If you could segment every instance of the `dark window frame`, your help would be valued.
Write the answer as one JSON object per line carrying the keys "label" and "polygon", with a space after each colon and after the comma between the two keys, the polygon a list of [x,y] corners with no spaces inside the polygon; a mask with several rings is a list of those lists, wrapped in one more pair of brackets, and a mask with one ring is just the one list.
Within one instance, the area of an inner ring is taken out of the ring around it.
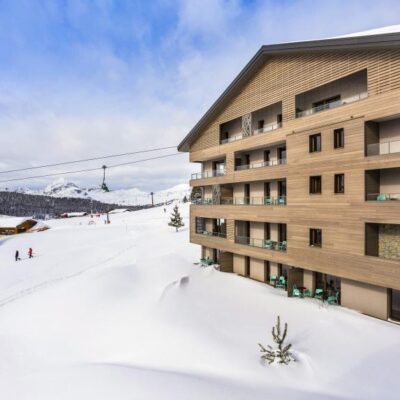
{"label": "dark window frame", "polygon": [[345,192],[345,175],[344,173],[334,174],[334,193],[337,194],[344,194]]}
{"label": "dark window frame", "polygon": [[322,176],[320,175],[316,176],[310,176],[309,179],[309,194],[322,194]]}
{"label": "dark window frame", "polygon": [[322,229],[318,228],[310,228],[309,231],[309,246],[312,247],[317,247],[321,248],[322,246]]}
{"label": "dark window frame", "polygon": [[321,133],[319,133],[315,134],[309,135],[309,153],[316,153],[321,152],[322,148],[322,138]]}
{"label": "dark window frame", "polygon": [[343,148],[345,147],[344,128],[338,128],[333,130],[333,141],[334,149],[338,149]]}

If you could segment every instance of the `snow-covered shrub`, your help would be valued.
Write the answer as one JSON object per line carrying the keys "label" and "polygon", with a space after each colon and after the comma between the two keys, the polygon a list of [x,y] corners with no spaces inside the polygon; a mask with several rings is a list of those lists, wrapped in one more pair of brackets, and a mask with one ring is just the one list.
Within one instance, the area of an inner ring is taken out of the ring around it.
{"label": "snow-covered shrub", "polygon": [[173,211],[170,218],[170,222],[167,224],[170,226],[172,226],[176,228],[176,230],[177,232],[179,228],[184,226],[181,215],[180,215],[178,206],[176,204],[173,209]]}
{"label": "snow-covered shrub", "polygon": [[266,349],[262,344],[259,343],[261,354],[262,352],[261,358],[266,361],[270,364],[276,361],[280,364],[284,364],[286,365],[291,361],[295,361],[290,351],[292,344],[284,345],[284,343],[287,333],[287,323],[285,323],[283,334],[281,334],[280,319],[278,315],[277,319],[277,323],[272,329],[272,333],[273,341],[278,345],[278,349],[273,349],[269,344]]}

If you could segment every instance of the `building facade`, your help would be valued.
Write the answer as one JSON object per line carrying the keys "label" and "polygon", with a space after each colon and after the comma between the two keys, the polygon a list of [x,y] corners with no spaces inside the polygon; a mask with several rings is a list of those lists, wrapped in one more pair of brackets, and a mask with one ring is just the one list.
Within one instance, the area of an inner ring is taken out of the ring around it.
{"label": "building facade", "polygon": [[276,286],[276,279],[283,275],[288,296],[292,295],[294,287],[307,288],[313,295],[318,288],[325,297],[335,295],[341,305],[381,319],[400,320],[400,34],[388,34],[263,46],[177,148],[190,153],[190,162],[201,163],[201,172],[192,175],[193,195],[190,216],[190,241],[201,246],[202,257],[211,257],[225,272],[232,272]]}

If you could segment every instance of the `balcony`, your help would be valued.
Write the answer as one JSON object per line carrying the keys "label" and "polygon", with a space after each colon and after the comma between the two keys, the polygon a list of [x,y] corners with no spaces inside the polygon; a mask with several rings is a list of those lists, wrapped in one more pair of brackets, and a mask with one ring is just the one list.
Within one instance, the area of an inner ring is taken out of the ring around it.
{"label": "balcony", "polygon": [[400,224],[389,224],[367,223],[365,225],[365,255],[372,256],[392,260],[400,260]]}
{"label": "balcony", "polygon": [[196,173],[191,174],[191,178],[192,180],[209,178],[214,177],[225,176],[226,174],[226,173],[225,169],[218,169],[220,170],[215,170],[207,171]]}
{"label": "balcony", "polygon": [[233,200],[233,204],[236,205],[254,205],[273,206],[275,205],[282,206],[286,205],[286,196],[274,197],[269,196],[265,196],[263,197],[235,197]]}
{"label": "balcony", "polygon": [[398,116],[386,117],[388,118],[374,120],[365,122],[364,132],[365,130],[365,156],[373,156],[400,153],[400,119]]}
{"label": "balcony", "polygon": [[367,76],[367,70],[363,70],[356,73],[321,86],[306,92],[297,95],[295,99],[296,107],[296,118],[312,115],[319,112],[339,107],[344,105],[353,103],[359,101],[368,97]]}
{"label": "balcony", "polygon": [[286,224],[280,223],[259,222],[253,221],[235,221],[235,243],[254,247],[283,252],[287,251],[287,228]]}
{"label": "balcony", "polygon": [[230,121],[224,123],[220,125],[220,144],[224,144],[229,143],[246,138],[251,136],[268,133],[278,129],[282,127],[282,103],[280,102],[268,106]]}
{"label": "balcony", "polygon": [[200,217],[196,217],[196,223],[195,230],[196,234],[220,238],[226,239],[226,223],[225,219],[206,218]]}
{"label": "balcony", "polygon": [[282,241],[280,242],[271,240],[263,239],[252,238],[244,236],[235,236],[235,243],[255,247],[261,248],[269,250],[273,250],[277,251],[286,252],[287,248],[287,243],[286,241]]}
{"label": "balcony", "polygon": [[218,200],[214,200],[211,198],[194,198],[191,200],[191,204],[196,205],[232,205],[233,203],[233,198],[220,198],[218,202]]}
{"label": "balcony", "polygon": [[365,171],[365,200],[368,201],[391,202],[400,200],[400,168],[389,168],[385,169],[381,169]]}
{"label": "balcony", "polygon": [[257,162],[249,164],[239,165],[235,167],[235,170],[239,171],[244,170],[258,168],[269,167],[281,165],[285,165],[287,164],[287,160],[288,159],[285,158],[281,159],[273,160],[269,161]]}

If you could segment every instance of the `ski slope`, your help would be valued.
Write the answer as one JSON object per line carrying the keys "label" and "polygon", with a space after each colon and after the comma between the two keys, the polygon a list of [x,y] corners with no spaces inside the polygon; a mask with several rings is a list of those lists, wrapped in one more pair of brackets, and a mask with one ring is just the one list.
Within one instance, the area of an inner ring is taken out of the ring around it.
{"label": "ski slope", "polygon": [[[189,208],[186,203],[180,206],[186,226],[177,233],[167,225],[172,206],[164,213],[162,208],[112,215],[110,225],[104,225],[104,218],[95,218],[95,224],[89,224],[90,217],[48,221],[51,229],[44,232],[21,235],[0,240],[0,398],[9,400],[170,399],[176,400],[341,399],[397,399],[400,349],[400,327],[338,307],[321,305],[318,301],[287,298],[284,292],[251,280],[194,265],[199,256],[199,247],[188,243],[188,220]],[[297,362],[287,366],[266,366],[261,363],[257,343],[271,344],[270,330],[278,314],[289,324],[288,340],[292,343]],[[35,256],[31,261],[24,256],[29,246],[33,248]],[[13,258],[17,248],[24,258],[16,263]]]}

